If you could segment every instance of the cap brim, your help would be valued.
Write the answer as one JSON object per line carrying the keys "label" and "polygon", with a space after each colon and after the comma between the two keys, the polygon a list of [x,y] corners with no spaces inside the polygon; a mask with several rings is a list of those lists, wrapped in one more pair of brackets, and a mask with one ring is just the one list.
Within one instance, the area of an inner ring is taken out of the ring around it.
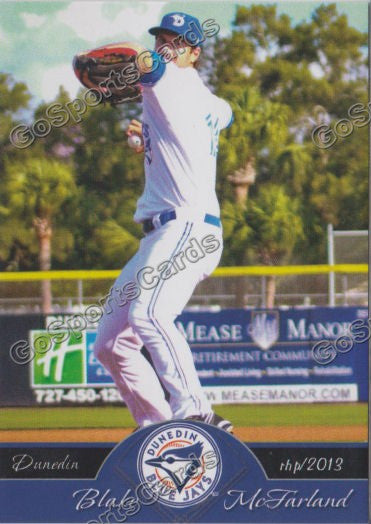
{"label": "cap brim", "polygon": [[148,30],[149,33],[153,35],[156,35],[161,29],[161,27],[156,26],[158,27],[153,27]]}
{"label": "cap brim", "polygon": [[157,35],[158,33],[162,31],[175,34],[176,35],[181,34],[174,30],[168,29],[160,26],[156,26],[149,29],[148,32],[153,35]]}

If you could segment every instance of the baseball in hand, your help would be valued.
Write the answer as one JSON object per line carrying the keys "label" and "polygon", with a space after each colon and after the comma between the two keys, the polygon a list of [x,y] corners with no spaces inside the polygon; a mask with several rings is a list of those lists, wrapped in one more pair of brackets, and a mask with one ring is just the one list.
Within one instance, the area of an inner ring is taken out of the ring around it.
{"label": "baseball in hand", "polygon": [[142,139],[139,135],[135,134],[133,134],[128,137],[128,144],[131,148],[135,149],[143,145],[143,143]]}

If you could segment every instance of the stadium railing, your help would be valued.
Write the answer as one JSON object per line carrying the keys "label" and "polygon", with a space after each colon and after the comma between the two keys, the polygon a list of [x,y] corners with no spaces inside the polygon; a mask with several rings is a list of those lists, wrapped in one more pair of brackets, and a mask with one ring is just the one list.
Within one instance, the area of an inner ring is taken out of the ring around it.
{"label": "stadium railing", "polygon": [[[198,285],[187,307],[191,309],[214,309],[230,307],[267,307],[267,287],[274,279],[275,295],[274,305],[278,307],[303,306],[329,306],[329,274],[335,274],[337,292],[335,298],[335,305],[343,305],[366,306],[368,301],[368,264],[324,264],[324,265],[220,267],[207,279]],[[40,280],[48,280],[52,281],[53,312],[75,312],[88,305],[95,303],[108,292],[120,270],[52,270],[52,271],[12,272],[0,272],[0,313],[18,313],[41,312]]]}

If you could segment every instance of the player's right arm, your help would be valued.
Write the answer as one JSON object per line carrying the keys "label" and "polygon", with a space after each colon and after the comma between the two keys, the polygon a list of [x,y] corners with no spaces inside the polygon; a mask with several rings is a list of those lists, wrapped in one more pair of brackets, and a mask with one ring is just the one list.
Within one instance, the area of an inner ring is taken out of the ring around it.
{"label": "player's right arm", "polygon": [[[134,120],[131,120],[127,128],[126,132],[127,136],[130,136],[134,134],[140,136],[143,143],[143,138],[142,123],[137,120],[133,119]],[[138,146],[135,150],[136,153],[140,153],[144,152],[144,145]]]}
{"label": "player's right arm", "polygon": [[140,136],[142,136],[142,123],[137,120],[133,119],[134,120],[131,120],[127,128],[126,132],[127,136],[131,136],[132,134],[136,134]]}
{"label": "player's right arm", "polygon": [[[138,70],[141,76],[140,81],[144,86],[153,87],[162,77],[165,71],[165,64],[157,53],[144,48],[136,44],[130,43],[130,46],[137,51],[137,57],[136,61]],[[138,135],[143,139],[142,123],[137,120],[133,119],[129,124],[126,131],[127,136],[134,134]],[[141,146],[135,149],[136,154],[144,151],[144,146]]]}

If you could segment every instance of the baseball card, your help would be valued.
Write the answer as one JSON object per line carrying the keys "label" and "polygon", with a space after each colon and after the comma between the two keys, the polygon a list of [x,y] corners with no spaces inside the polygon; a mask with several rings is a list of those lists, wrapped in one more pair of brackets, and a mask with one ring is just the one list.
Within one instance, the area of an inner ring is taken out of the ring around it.
{"label": "baseball card", "polygon": [[368,95],[368,1],[346,1],[126,0],[0,1],[0,408],[0,523],[228,523],[357,524],[369,522],[368,403],[369,399],[368,226],[369,124],[371,117]]}

